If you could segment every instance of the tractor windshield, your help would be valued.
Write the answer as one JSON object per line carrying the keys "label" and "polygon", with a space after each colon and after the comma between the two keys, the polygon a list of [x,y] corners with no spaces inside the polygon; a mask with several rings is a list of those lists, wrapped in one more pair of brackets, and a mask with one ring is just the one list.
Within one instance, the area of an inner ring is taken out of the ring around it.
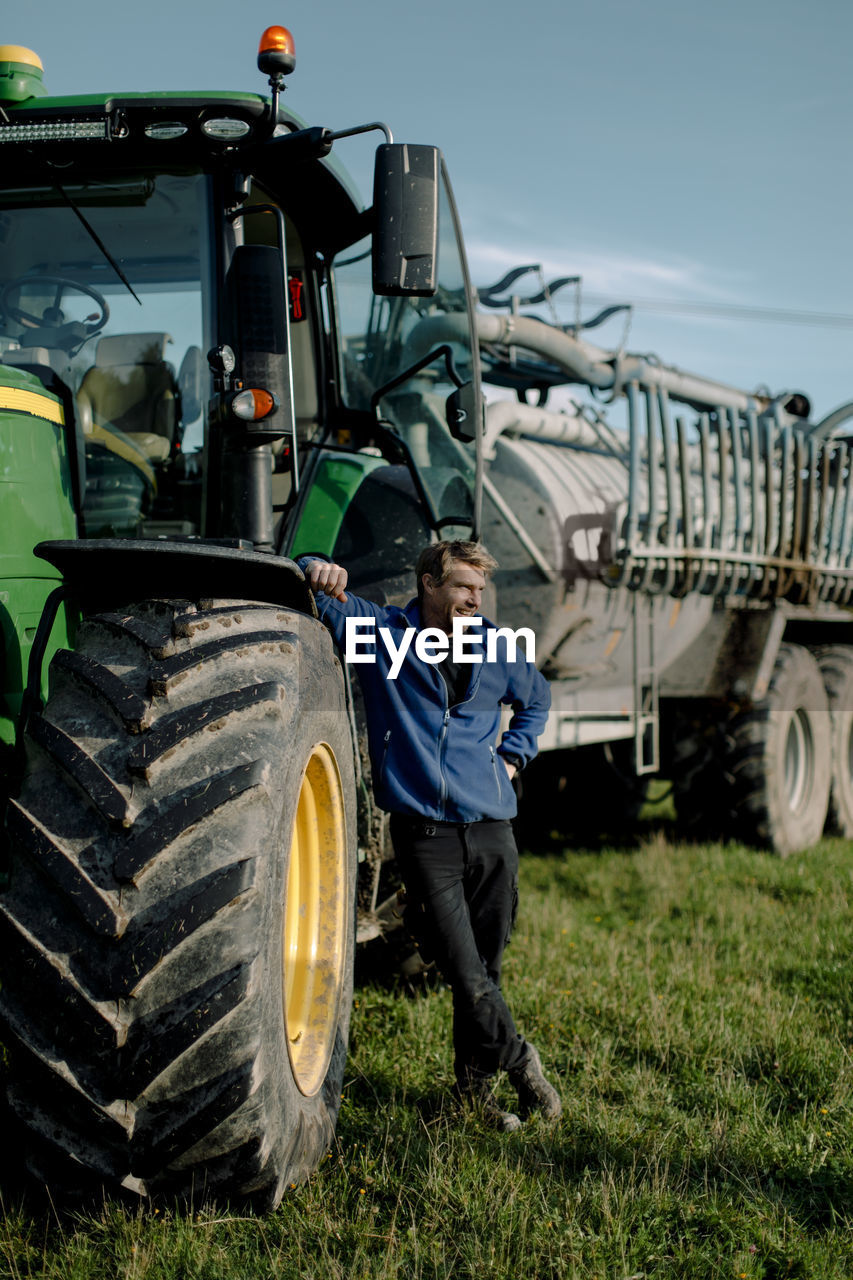
{"label": "tractor windshield", "polygon": [[[459,378],[472,382],[475,376],[466,271],[452,199],[445,176],[441,189],[438,258],[438,290],[434,297],[383,298],[373,294],[371,280],[371,247],[368,239],[341,253],[335,263],[337,321],[344,399],[349,408],[370,410],[375,406],[381,421],[403,441],[432,507],[433,523],[452,537],[456,525],[460,534],[470,529],[474,516],[475,446],[454,440],[447,427],[446,401],[456,386],[438,349],[449,345]],[[436,358],[406,378],[407,371],[434,352]]]}
{"label": "tractor windshield", "polygon": [[64,400],[81,425],[87,460],[83,524],[87,537],[197,532],[195,502],[163,502],[163,492],[197,491],[198,485],[163,485],[164,476],[190,479],[197,468],[192,455],[202,442],[202,405],[207,401],[207,367],[201,353],[209,348],[204,286],[209,277],[208,179],[197,173],[142,175],[85,180],[68,170],[58,184],[0,189],[0,362],[32,371]]}

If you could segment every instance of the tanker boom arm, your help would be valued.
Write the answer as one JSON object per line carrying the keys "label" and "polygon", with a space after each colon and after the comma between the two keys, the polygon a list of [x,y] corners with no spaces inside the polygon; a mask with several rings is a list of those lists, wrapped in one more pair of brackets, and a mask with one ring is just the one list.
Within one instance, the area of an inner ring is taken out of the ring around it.
{"label": "tanker boom arm", "polygon": [[666,390],[670,398],[699,409],[723,406],[741,411],[764,411],[772,404],[769,397],[746,392],[658,362],[654,357],[606,350],[589,343],[560,328],[533,317],[508,315],[478,314],[478,335],[482,345],[491,344],[522,347],[544,357],[566,371],[571,380],[599,390],[609,390],[613,395],[624,394],[631,382]]}
{"label": "tanker boom arm", "polygon": [[[534,317],[479,312],[476,316],[478,338],[481,348],[498,347],[522,348],[539,356],[566,374],[565,380],[612,392],[612,396],[624,395],[629,384],[636,383],[665,390],[671,399],[701,410],[721,406],[744,412],[766,412],[775,402],[770,396],[748,392],[661,363],[653,356],[610,351],[593,345],[556,326]],[[412,351],[425,351],[439,343],[453,338],[442,316],[422,321],[410,339]],[[809,410],[804,397],[785,393],[780,400],[792,402],[789,417],[793,420]]]}

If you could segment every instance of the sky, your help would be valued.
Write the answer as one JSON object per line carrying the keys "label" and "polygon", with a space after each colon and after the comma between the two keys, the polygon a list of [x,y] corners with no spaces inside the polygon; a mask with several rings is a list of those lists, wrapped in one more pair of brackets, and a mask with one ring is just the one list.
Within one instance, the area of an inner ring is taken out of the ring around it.
{"label": "sky", "polygon": [[[291,28],[298,58],[286,92],[287,105],[312,123],[337,129],[380,119],[389,124],[396,140],[437,144],[444,153],[460,212],[474,284],[487,287],[516,264],[541,262],[546,277],[582,275],[581,317],[588,319],[608,303],[633,302],[626,348],[743,389],[802,390],[812,400],[815,421],[853,396],[853,252],[851,248],[853,101],[853,4],[845,0],[530,0],[511,6],[507,0],[295,0],[277,5],[267,0],[124,0],[19,0],[0,21],[0,42],[22,44],[40,53],[50,93],[192,89],[267,90],[255,62],[259,36],[273,22]],[[366,195],[374,137],[335,144]],[[624,316],[588,333],[589,340],[613,348],[623,339]],[[575,319],[575,293],[566,289],[557,299],[561,322]]]}

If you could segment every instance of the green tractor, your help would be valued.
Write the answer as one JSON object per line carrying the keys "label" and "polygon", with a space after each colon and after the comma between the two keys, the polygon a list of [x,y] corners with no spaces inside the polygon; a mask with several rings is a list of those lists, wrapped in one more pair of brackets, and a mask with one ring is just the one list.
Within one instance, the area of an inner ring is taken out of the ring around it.
{"label": "green tractor", "polygon": [[[123,1187],[144,1195],[238,1195],[269,1206],[325,1157],[339,1111],[351,1002],[357,896],[366,920],[376,907],[376,832],[349,681],[295,559],[308,551],[353,565],[352,587],[382,601],[401,598],[417,548],[432,536],[471,536],[482,470],[471,424],[481,415],[470,287],[452,194],[437,150],[395,144],[384,125],[340,130],[306,126],[280,104],[282,80],[295,61],[288,31],[270,27],[257,57],[271,93],[47,96],[38,57],[20,46],[0,46],[0,511],[2,515],[0,757],[5,818],[0,910],[0,1038],[6,1051],[8,1107],[28,1169],[55,1188]],[[379,128],[373,207],[364,209],[331,153],[336,139]]]}

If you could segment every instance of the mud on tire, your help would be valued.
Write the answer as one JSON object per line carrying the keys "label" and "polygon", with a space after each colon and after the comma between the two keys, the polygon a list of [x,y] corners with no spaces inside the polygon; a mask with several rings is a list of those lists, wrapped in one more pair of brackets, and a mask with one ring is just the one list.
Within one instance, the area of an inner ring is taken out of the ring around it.
{"label": "mud on tire", "polygon": [[832,781],[825,829],[828,834],[841,836],[848,839],[853,838],[853,653],[848,646],[822,646],[815,651],[829,702]]}
{"label": "mud on tire", "polygon": [[275,1204],[288,1184],[309,1175],[328,1150],[339,1106],[351,1002],[355,861],[352,747],[341,674],[330,638],[317,620],[279,608],[218,601],[218,606],[151,602],[85,621],[76,652],[61,651],[52,662],[49,704],[29,725],[27,777],[8,817],[12,848],[11,886],[0,897],[0,1037],[11,1055],[9,1104],[22,1130],[30,1170],[41,1179],[76,1190],[90,1183],[190,1198],[218,1192]]}
{"label": "mud on tire", "polygon": [[802,646],[784,643],[780,648],[767,696],[758,704],[733,718],[728,727],[730,746],[725,764],[732,781],[732,806],[735,817],[734,833],[739,839],[765,846],[782,855],[809,847],[819,841],[826,820],[830,781],[830,732],[828,703],[820,670],[814,656]]}

